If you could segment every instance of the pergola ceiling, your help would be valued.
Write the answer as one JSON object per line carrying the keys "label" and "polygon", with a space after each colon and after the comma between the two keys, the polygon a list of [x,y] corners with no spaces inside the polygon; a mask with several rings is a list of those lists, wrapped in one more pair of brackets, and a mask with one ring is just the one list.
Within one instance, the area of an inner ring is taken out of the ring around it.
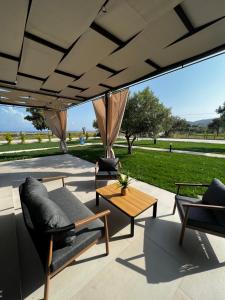
{"label": "pergola ceiling", "polygon": [[87,101],[105,93],[156,75],[211,54],[225,50],[225,0],[107,0],[29,0],[2,0],[0,6],[0,103],[39,107],[63,109]]}

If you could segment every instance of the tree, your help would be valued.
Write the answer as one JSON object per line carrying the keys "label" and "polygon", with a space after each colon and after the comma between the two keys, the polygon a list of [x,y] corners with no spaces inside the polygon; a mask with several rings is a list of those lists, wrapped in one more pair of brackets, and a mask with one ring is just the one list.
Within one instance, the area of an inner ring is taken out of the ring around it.
{"label": "tree", "polygon": [[166,128],[165,132],[165,136],[169,136],[173,133],[180,132],[184,131],[183,132],[188,130],[190,126],[189,127],[189,123],[186,120],[176,116],[171,116],[168,122],[169,123]]}
{"label": "tree", "polygon": [[138,134],[146,133],[156,139],[160,132],[164,131],[167,122],[171,115],[170,109],[166,108],[153,93],[148,87],[142,91],[135,93],[129,97],[125,111],[124,116],[121,127],[121,131],[125,134],[128,146],[128,154],[132,154],[132,147],[136,139]]}
{"label": "tree", "polygon": [[212,120],[208,125],[208,129],[210,129],[214,131],[216,131],[216,135],[218,136],[219,135],[219,131],[221,126],[222,120],[220,118],[216,118]]}
{"label": "tree", "polygon": [[100,134],[98,126],[97,120],[93,120],[93,125],[92,123],[93,128],[97,129],[96,130],[96,136],[100,136]]}
{"label": "tree", "polygon": [[25,119],[32,122],[33,126],[38,130],[40,130],[49,129],[47,125],[44,117],[43,110],[38,108],[28,108],[25,110],[31,114],[25,116],[24,119]]}

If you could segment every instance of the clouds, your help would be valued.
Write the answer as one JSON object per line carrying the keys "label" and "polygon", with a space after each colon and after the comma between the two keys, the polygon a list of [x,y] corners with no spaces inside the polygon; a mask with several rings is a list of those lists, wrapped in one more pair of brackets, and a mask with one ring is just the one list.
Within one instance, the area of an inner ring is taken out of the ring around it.
{"label": "clouds", "polygon": [[0,131],[33,131],[35,130],[33,126],[32,127],[32,123],[24,119],[25,115],[26,115],[25,108],[15,108],[11,106],[5,106],[1,105],[0,108]]}

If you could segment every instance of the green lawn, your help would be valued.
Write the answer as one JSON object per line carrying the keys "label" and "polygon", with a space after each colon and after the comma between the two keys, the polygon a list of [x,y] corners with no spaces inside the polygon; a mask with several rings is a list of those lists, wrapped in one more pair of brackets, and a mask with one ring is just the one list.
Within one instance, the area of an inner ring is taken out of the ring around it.
{"label": "green lawn", "polygon": [[[140,180],[167,190],[172,192],[176,191],[174,183],[177,182],[210,182],[212,178],[216,177],[225,182],[225,160],[220,158],[215,158],[182,154],[134,149],[133,155],[128,155],[126,148],[115,147],[115,155],[120,158],[124,171],[129,171],[130,176]],[[102,145],[93,145],[89,146],[82,146],[69,149],[69,153],[94,163],[98,157],[104,155],[104,151]],[[5,161],[53,155],[61,154],[59,149],[52,149],[48,150],[44,150],[31,152],[25,152],[9,154],[4,154],[0,155],[0,161]],[[194,195],[195,191],[191,189],[185,189],[185,195]]]}
{"label": "green lawn", "polygon": [[[206,143],[186,142],[179,142],[159,141],[155,144],[154,145],[153,140],[138,140],[140,141],[135,141],[135,145],[138,146],[146,147],[159,148],[169,149],[170,144],[172,144],[172,148],[178,150],[183,150],[199,152],[210,153],[216,153],[225,154],[225,144],[218,144]],[[126,142],[122,142],[122,144],[126,144]]]}
{"label": "green lawn", "polygon": [[[120,158],[124,170],[129,172],[131,176],[137,179],[170,191],[175,193],[176,189],[174,183],[177,182],[201,182],[208,183],[215,177],[219,178],[221,181],[225,182],[225,159],[189,155],[183,154],[159,152],[135,149],[132,155],[128,155],[126,149],[115,147],[115,155]],[[97,158],[103,154],[103,147],[95,145],[97,146],[89,146],[85,147],[85,151],[79,147],[70,151],[71,154],[92,162],[95,162]],[[190,195],[194,195],[195,191],[189,188],[185,190],[185,194]]]}

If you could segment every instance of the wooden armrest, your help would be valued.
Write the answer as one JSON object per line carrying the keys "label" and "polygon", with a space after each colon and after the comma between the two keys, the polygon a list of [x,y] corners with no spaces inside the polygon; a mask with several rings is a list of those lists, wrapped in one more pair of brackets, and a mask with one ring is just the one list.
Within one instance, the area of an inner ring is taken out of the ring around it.
{"label": "wooden armrest", "polygon": [[75,228],[77,228],[81,226],[89,223],[99,218],[106,216],[110,214],[110,210],[107,210],[103,211],[94,215],[74,222]]}
{"label": "wooden armrest", "polygon": [[186,203],[185,203],[181,205],[188,208],[192,207],[197,208],[213,209],[216,210],[225,210],[225,206],[210,205],[202,204]]}
{"label": "wooden armrest", "polygon": [[196,183],[175,183],[175,185],[180,186],[189,186],[204,187],[208,187],[209,185],[210,184]]}
{"label": "wooden armrest", "polygon": [[60,175],[62,176],[47,177],[39,178],[38,180],[42,182],[47,182],[57,180],[62,179],[63,186],[65,186],[64,178],[68,177],[66,176]]}

